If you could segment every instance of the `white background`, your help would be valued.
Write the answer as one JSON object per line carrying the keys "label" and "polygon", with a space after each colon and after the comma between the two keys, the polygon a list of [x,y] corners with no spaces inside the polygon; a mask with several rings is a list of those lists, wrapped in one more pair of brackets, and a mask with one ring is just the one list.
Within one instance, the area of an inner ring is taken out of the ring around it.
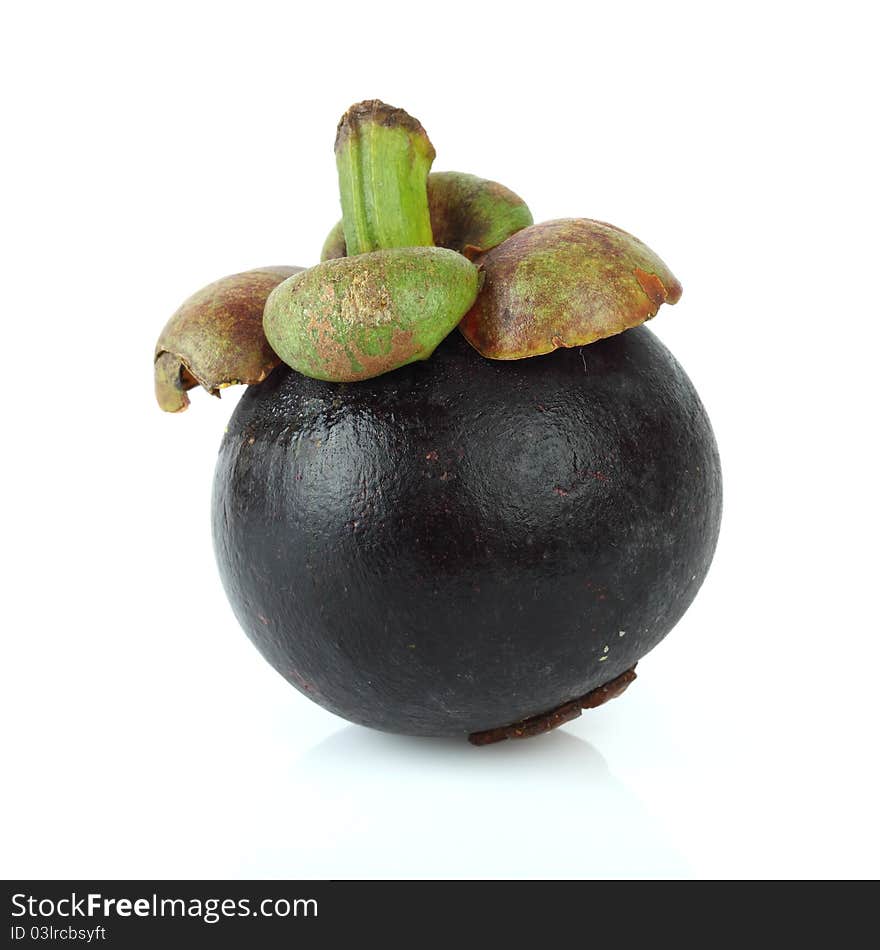
{"label": "white background", "polygon": [[[878,847],[877,390],[878,333],[877,50],[871,3],[498,3],[249,3],[19,4],[0,29],[2,85],[3,597],[2,724],[4,735],[0,873],[10,877],[302,877],[877,876]],[[332,147],[336,120],[349,103],[372,96],[403,106],[423,121],[439,153],[434,168],[465,170],[504,182],[526,198],[537,220],[582,215],[610,221],[640,236],[671,265],[686,287],[682,302],[652,324],[694,379],[715,425],[725,474],[725,515],[717,558],[703,590],[676,630],[643,664],[627,696],[540,740],[476,750],[465,743],[395,738],[348,725],[299,696],[262,660],[237,627],[215,572],[208,519],[215,452],[238,392],[214,400],[198,392],[188,413],[168,417],[152,403],[151,352],[161,325],[184,297],[216,277],[262,264],[313,264],[338,208]]]}

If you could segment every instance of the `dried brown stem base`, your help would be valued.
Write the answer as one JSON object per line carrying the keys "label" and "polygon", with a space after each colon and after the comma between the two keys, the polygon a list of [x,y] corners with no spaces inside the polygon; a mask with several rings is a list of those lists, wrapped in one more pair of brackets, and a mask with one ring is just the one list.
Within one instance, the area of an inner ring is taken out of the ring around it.
{"label": "dried brown stem base", "polygon": [[509,739],[522,739],[546,733],[580,716],[582,710],[595,708],[621,695],[636,678],[635,666],[606,684],[593,690],[582,697],[564,704],[548,712],[537,715],[513,724],[470,734],[468,738],[471,743],[478,746],[491,744]]}

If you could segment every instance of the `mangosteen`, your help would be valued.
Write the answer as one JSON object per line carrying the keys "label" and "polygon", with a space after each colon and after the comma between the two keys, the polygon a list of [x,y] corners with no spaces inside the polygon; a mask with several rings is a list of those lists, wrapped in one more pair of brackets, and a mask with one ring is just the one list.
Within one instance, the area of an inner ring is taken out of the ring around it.
{"label": "mangosteen", "polygon": [[[335,141],[344,219],[325,242],[321,263],[310,269],[266,269],[208,287],[173,317],[157,348],[157,391],[164,409],[185,408],[183,391],[198,382],[215,391],[232,380],[249,382],[223,437],[214,481],[213,534],[220,574],[234,612],[248,637],[285,680],[327,709],[363,726],[412,735],[469,737],[476,745],[542,733],[623,692],[635,677],[635,664],[667,635],[693,600],[712,561],[721,519],[721,473],[712,427],[694,387],[671,354],[643,323],[682,294],[678,281],[652,251],[624,230],[585,218],[534,224],[524,202],[503,186],[465,174],[429,175],[434,151],[421,125],[404,112],[370,100],[346,112]],[[222,372],[202,372],[199,352],[225,356]]]}

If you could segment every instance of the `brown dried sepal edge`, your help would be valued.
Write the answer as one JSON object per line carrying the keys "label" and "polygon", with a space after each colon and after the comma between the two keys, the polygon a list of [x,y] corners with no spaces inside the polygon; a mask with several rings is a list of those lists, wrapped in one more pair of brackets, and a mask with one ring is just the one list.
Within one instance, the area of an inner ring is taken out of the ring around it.
{"label": "brown dried sepal edge", "polygon": [[683,289],[666,264],[640,240],[613,225],[590,219],[558,219],[523,228],[498,246],[474,259],[486,279],[474,305],[458,326],[469,343],[486,358],[508,360],[540,356],[559,348],[583,346],[633,328],[654,317],[662,303],[676,304]]}
{"label": "brown dried sepal edge", "polygon": [[634,666],[611,681],[591,691],[584,696],[561,705],[550,711],[510,725],[473,733],[468,738],[470,743],[477,746],[482,746],[499,742],[509,739],[523,739],[543,734],[577,718],[581,715],[582,710],[595,708],[621,695],[637,677]]}
{"label": "brown dried sepal edge", "polygon": [[186,300],[171,317],[159,337],[154,356],[154,380],[157,403],[166,412],[184,411],[190,403],[187,391],[199,385],[217,397],[221,389],[235,384],[253,384],[261,381],[281,362],[266,340],[262,322],[264,304],[271,291],[286,278],[303,269],[295,266],[269,266],[224,277],[201,289]]}

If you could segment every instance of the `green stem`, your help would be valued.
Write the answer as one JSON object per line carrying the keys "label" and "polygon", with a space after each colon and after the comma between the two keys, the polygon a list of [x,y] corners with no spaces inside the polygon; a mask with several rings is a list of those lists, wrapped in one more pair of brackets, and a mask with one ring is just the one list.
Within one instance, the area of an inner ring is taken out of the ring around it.
{"label": "green stem", "polygon": [[353,256],[381,249],[418,246],[434,246],[427,195],[427,177],[435,155],[434,149],[420,123],[405,112],[374,99],[353,105],[340,120],[335,146],[347,255]]}

